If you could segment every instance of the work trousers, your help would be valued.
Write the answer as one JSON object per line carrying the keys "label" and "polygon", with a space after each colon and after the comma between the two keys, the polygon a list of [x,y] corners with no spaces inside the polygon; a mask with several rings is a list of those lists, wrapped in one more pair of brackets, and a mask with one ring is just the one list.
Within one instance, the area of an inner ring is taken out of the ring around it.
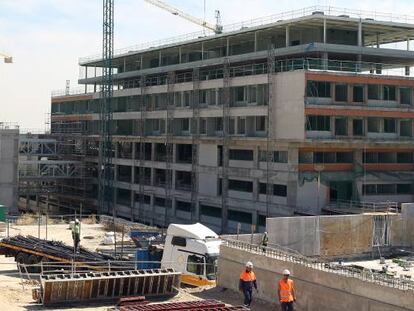
{"label": "work trousers", "polygon": [[281,305],[281,310],[284,311],[294,311],[293,302],[293,301],[289,302],[282,302]]}
{"label": "work trousers", "polygon": [[249,306],[250,306],[250,305],[252,301],[252,288],[246,288],[248,289],[243,289],[244,299],[244,305]]}
{"label": "work trousers", "polygon": [[74,240],[74,249],[76,253],[79,249],[79,245],[80,239],[76,238]]}

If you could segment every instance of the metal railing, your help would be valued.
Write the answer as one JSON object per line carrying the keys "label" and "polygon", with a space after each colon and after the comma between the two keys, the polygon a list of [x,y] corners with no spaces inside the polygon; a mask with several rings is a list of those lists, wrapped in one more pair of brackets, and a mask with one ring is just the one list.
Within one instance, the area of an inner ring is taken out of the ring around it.
{"label": "metal railing", "polygon": [[327,206],[328,208],[347,209],[357,209],[366,212],[395,212],[393,213],[399,212],[399,203],[397,202],[385,201],[387,202],[367,202],[363,201],[343,200],[337,200],[333,202],[330,202]]}
{"label": "metal railing", "polygon": [[19,129],[19,127],[18,123],[12,122],[0,122],[0,130],[12,130]]}
{"label": "metal railing", "polygon": [[[275,61],[275,72],[284,72],[300,70],[318,71],[337,72],[341,72],[357,74],[367,74],[375,76],[406,76],[405,68],[401,65],[370,62],[364,62],[341,60],[325,60],[321,58],[291,58],[293,59],[279,60]],[[267,62],[244,65],[233,66],[229,68],[229,74],[231,78],[263,74],[267,74]],[[201,70],[199,78],[202,81],[214,80],[223,78],[223,68],[216,68]],[[151,86],[166,85],[167,79],[167,74],[161,74],[156,76],[146,77],[145,86]],[[119,90],[130,88],[137,88],[141,87],[141,79],[139,77],[119,82]],[[52,97],[68,96],[78,94],[86,94],[84,86],[83,88],[75,88],[70,90],[69,94],[64,90],[57,90],[52,92]],[[176,75],[176,83],[192,82],[193,78],[192,73],[181,73]]]}
{"label": "metal railing", "polygon": [[[308,7],[301,9],[284,12],[268,16],[230,24],[223,27],[223,32],[231,32],[253,27],[257,27],[274,23],[282,23],[288,20],[318,14],[325,14],[331,16],[338,16],[354,18],[360,18],[377,20],[390,22],[407,23],[414,23],[414,16],[388,13],[383,13],[374,11],[360,10],[352,10],[344,8],[340,8],[331,6],[317,6]],[[164,39],[153,41],[114,50],[114,56],[117,56],[129,53],[142,51],[148,49],[155,48],[166,47],[192,40],[203,38],[210,36],[214,36],[214,32],[206,30],[186,34]],[[102,54],[95,54],[93,55],[79,58],[79,64],[85,64],[89,62],[102,60]]]}
{"label": "metal railing", "polygon": [[254,245],[244,241],[229,239],[224,239],[224,245],[228,246],[228,247],[245,251],[261,255],[279,260],[301,265],[313,269],[347,277],[355,278],[363,281],[377,284],[382,286],[386,286],[402,290],[414,291],[414,281],[407,279],[401,279],[390,276],[384,273],[380,273],[362,270],[347,266],[330,262],[325,262],[312,258],[301,255],[288,252],[280,249],[268,247],[264,247],[260,245]]}

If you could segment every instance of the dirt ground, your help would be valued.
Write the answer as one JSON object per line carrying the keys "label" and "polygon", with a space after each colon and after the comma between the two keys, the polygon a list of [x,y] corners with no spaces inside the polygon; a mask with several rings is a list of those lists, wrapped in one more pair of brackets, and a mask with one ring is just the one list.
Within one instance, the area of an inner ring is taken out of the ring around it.
{"label": "dirt ground", "polygon": [[[96,310],[98,311],[111,310],[115,304],[95,305],[97,304],[68,307],[63,306],[60,308],[45,308],[33,302],[32,295],[32,289],[37,286],[31,282],[26,280],[22,282],[13,258],[7,258],[4,256],[0,256],[0,310],[5,311],[30,310]],[[173,301],[183,301],[205,299],[213,299],[220,300],[228,304],[241,305],[243,301],[241,294],[227,290],[223,290],[219,288],[182,288],[178,295],[170,299]],[[82,238],[81,245],[91,250],[96,250],[97,247],[102,247],[101,243],[105,234],[104,228],[98,224],[82,224],[81,234]],[[47,235],[48,239],[59,240],[71,245],[72,241],[71,232],[68,225],[62,224],[57,225],[48,225],[47,230]],[[20,234],[38,236],[38,225],[12,225],[9,230],[9,234],[12,236]],[[251,309],[259,311],[275,310],[276,308],[270,304],[255,300]],[[40,238],[46,238],[46,229],[43,225],[40,232]],[[0,237],[4,237],[6,232],[0,232]],[[118,234],[118,240],[122,236]]]}

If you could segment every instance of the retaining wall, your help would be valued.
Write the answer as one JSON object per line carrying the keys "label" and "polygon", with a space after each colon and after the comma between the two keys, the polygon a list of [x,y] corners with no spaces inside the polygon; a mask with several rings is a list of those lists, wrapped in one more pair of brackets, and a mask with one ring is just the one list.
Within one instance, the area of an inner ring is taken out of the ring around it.
{"label": "retaining wall", "polygon": [[365,281],[355,278],[330,272],[313,269],[304,265],[273,258],[251,251],[244,250],[222,245],[220,251],[220,255],[218,263],[218,285],[236,291],[238,290],[239,275],[247,261],[252,261],[258,282],[259,292],[259,297],[270,302],[277,302],[277,282],[283,276],[279,273],[287,268],[291,271],[296,286],[298,302],[297,309],[301,311],[341,311],[345,310],[354,311],[403,311],[414,310],[414,292],[410,290],[402,290]]}

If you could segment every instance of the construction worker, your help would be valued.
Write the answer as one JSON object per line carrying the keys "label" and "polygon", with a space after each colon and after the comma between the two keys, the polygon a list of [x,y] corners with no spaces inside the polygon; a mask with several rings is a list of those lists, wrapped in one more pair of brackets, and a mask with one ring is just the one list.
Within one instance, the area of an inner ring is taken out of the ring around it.
{"label": "construction worker", "polygon": [[244,298],[244,306],[249,308],[252,301],[252,293],[253,287],[255,288],[257,293],[257,283],[255,273],[252,271],[253,267],[253,263],[249,261],[249,262],[246,263],[245,270],[240,274],[239,289],[239,290],[243,292]]}
{"label": "construction worker", "polygon": [[264,232],[261,243],[262,248],[263,252],[265,252],[268,245],[268,236],[267,232]]}
{"label": "construction worker", "polygon": [[278,286],[278,296],[282,311],[293,311],[294,309],[293,303],[296,301],[296,298],[294,286],[294,281],[289,278],[290,274],[289,270],[285,269],[283,272],[283,278],[279,281]]}
{"label": "construction worker", "polygon": [[79,252],[80,234],[80,224],[79,219],[76,219],[74,224],[72,228],[72,236],[74,244],[74,250],[75,252]]}

